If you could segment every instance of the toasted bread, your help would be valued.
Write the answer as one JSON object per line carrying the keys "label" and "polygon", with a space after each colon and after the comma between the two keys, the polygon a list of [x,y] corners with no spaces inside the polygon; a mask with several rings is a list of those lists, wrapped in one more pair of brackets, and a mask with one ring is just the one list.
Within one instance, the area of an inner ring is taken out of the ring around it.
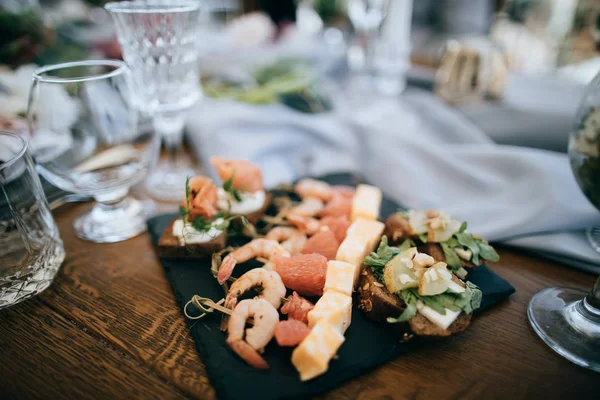
{"label": "toasted bread", "polygon": [[377,280],[370,267],[365,266],[360,278],[358,288],[358,308],[365,313],[367,317],[375,321],[384,323],[397,332],[401,338],[406,338],[405,333],[413,333],[418,336],[427,337],[445,337],[464,330],[469,326],[471,318],[471,314],[461,313],[457,319],[445,330],[440,328],[418,313],[407,323],[387,324],[386,317],[397,317],[403,312],[406,307],[403,301],[397,295],[390,293],[382,283]]}
{"label": "toasted bread", "polygon": [[158,253],[159,257],[168,258],[200,258],[209,257],[215,252],[221,251],[225,247],[226,239],[226,234],[222,233],[210,241],[205,243],[189,243],[185,245],[181,245],[178,237],[173,235],[173,224],[177,218],[176,218],[170,222],[164,231],[158,243]]}

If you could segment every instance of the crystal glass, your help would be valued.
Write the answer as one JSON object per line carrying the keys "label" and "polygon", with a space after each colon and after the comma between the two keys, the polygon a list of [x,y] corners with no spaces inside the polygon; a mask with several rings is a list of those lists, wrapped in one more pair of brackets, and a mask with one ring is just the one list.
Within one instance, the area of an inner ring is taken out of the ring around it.
{"label": "crystal glass", "polygon": [[31,297],[45,290],[51,283],[65,256],[63,245],[49,209],[40,181],[28,150],[26,141],[21,137],[5,132],[0,132],[0,309],[5,308]]}
{"label": "crystal glass", "polygon": [[353,70],[363,70],[370,67],[370,63],[373,58],[374,44],[377,37],[378,37],[380,28],[387,14],[390,0],[347,0],[347,13],[355,32],[355,43],[348,48],[348,66]]}
{"label": "crystal glass", "polygon": [[118,40],[121,45],[124,59],[132,70],[135,84],[135,89],[141,109],[153,118],[154,127],[163,139],[167,152],[167,159],[151,172],[146,183],[149,194],[156,198],[167,201],[180,201],[182,196],[181,188],[184,184],[187,176],[194,175],[194,170],[182,160],[182,137],[186,113],[197,101],[201,95],[198,54],[198,47],[196,41],[200,10],[200,1],[154,1],[148,0],[107,3],[105,7],[113,18],[116,27]]}
{"label": "crystal glass", "polygon": [[158,153],[158,143],[153,132],[139,133],[138,128],[138,111],[134,100],[131,73],[124,62],[115,60],[100,60],[68,63],[43,67],[36,70],[30,92],[27,116],[33,153],[40,173],[51,183],[64,190],[93,196],[98,203],[91,211],[80,216],[73,223],[78,237],[95,242],[118,242],[132,237],[146,230],[144,207],[140,202],[128,196],[129,188],[142,181],[156,160]]}
{"label": "crystal glass", "polygon": [[[528,315],[532,326],[538,335],[556,352],[578,365],[600,372],[600,277],[590,293],[570,288],[551,288],[545,289],[534,295],[529,304]],[[600,74],[598,74],[587,89],[577,115],[575,126],[570,138],[569,151],[572,169],[579,185],[592,204],[600,210]],[[598,227],[589,229],[587,236],[593,248],[600,253]]]}

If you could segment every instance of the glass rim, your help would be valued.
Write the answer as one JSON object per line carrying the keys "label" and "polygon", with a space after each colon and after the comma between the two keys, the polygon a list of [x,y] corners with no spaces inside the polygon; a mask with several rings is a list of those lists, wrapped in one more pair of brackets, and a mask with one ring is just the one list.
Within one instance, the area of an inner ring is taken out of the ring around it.
{"label": "glass rim", "polygon": [[8,160],[1,164],[0,165],[0,171],[8,167],[13,164],[18,160],[23,157],[27,150],[28,146],[27,142],[22,136],[6,131],[0,131],[0,136],[6,136],[11,137],[18,140],[22,145],[20,150],[13,156]]}
{"label": "glass rim", "polygon": [[111,13],[132,14],[146,14],[169,13],[182,13],[200,10],[200,2],[183,0],[168,4],[149,4],[143,0],[132,0],[134,1],[110,2],[105,4],[104,8]]}
{"label": "glass rim", "polygon": [[[41,82],[50,83],[67,83],[92,81],[105,79],[122,74],[127,67],[127,65],[124,61],[111,59],[106,59],[104,60],[90,60],[69,62],[49,65],[38,68],[33,72],[33,79]],[[83,66],[109,66],[117,68],[109,72],[72,78],[63,78],[55,76],[44,76],[45,73],[64,69],[74,68]]]}

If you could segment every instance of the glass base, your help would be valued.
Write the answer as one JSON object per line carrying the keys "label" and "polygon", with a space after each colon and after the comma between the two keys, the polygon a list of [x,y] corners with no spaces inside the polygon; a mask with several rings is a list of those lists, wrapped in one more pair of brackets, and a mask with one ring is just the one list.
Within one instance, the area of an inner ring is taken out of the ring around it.
{"label": "glass base", "polygon": [[548,288],[539,292],[532,297],[528,307],[528,317],[534,330],[546,344],[559,354],[577,365],[600,372],[600,315],[593,314],[586,310],[587,305],[581,300],[588,294],[582,290],[563,288]]}
{"label": "glass base", "polygon": [[142,202],[129,197],[127,197],[120,202],[113,205],[106,205],[99,203],[89,212],[81,215],[75,220],[73,225],[77,236],[85,240],[100,243],[111,243],[123,241],[136,236],[146,231],[145,211]]}
{"label": "glass base", "polygon": [[24,264],[19,272],[7,277],[0,277],[0,310],[9,307],[34,296],[42,292],[49,287],[65,257],[65,253],[62,241],[57,238],[49,240],[42,250],[33,254],[32,263]]}
{"label": "glass base", "polygon": [[587,239],[591,246],[596,252],[600,253],[600,226],[596,226],[596,227],[589,228],[586,232]]}
{"label": "glass base", "polygon": [[179,202],[184,200],[185,196],[185,183],[187,178],[195,176],[196,172],[191,167],[185,166],[174,168],[167,168],[164,164],[160,165],[150,173],[146,181],[146,192],[152,197],[158,200],[169,202]]}

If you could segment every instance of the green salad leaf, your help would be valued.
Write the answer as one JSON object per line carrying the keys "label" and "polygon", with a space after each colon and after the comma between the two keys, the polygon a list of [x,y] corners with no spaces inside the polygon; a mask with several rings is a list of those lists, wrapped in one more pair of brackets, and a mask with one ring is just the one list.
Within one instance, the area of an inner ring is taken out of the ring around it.
{"label": "green salad leaf", "polygon": [[446,264],[454,271],[459,270],[462,266],[461,261],[454,248],[448,243],[443,242],[440,243],[446,260]]}
{"label": "green salad leaf", "polygon": [[396,318],[388,317],[387,320],[388,323],[399,323],[408,321],[416,315],[417,311],[417,306],[416,306],[418,298],[414,295],[414,291],[408,289],[397,293],[402,298],[406,305],[406,308],[399,317]]}
{"label": "green salad leaf", "polygon": [[382,280],[383,278],[383,272],[386,265],[391,260],[397,255],[409,248],[414,246],[414,244],[410,239],[406,239],[399,247],[389,246],[387,237],[383,235],[379,245],[377,251],[372,253],[364,259],[363,264],[367,266],[370,266],[377,279]]}

